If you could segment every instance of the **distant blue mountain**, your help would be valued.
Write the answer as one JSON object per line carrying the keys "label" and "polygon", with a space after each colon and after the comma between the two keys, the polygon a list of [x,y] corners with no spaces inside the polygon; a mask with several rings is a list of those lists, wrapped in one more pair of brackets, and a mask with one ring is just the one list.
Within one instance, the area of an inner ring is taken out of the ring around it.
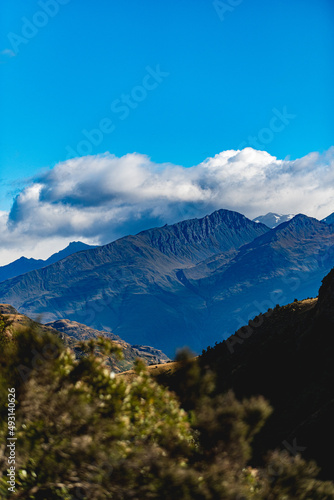
{"label": "distant blue mountain", "polygon": [[54,263],[68,256],[80,251],[87,250],[94,247],[78,241],[79,242],[72,242],[64,249],[52,255],[46,260],[22,257],[18,259],[7,265],[0,267],[0,282],[4,281],[11,278],[21,275],[34,270],[40,269],[44,267]]}

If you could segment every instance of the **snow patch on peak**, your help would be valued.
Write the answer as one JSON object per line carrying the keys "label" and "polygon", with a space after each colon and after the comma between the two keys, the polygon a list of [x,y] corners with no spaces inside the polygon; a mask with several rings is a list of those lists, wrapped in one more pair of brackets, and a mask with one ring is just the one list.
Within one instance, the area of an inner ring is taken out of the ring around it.
{"label": "snow patch on peak", "polygon": [[269,212],[265,215],[263,215],[256,217],[256,218],[252,220],[257,223],[262,223],[266,225],[267,227],[274,228],[281,224],[290,220],[296,215],[292,214],[281,214]]}

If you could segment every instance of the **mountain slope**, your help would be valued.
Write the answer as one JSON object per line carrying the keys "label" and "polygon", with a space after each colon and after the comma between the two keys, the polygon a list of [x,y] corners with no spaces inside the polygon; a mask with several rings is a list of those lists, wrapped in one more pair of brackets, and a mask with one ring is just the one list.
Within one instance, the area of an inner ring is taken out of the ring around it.
{"label": "mountain slope", "polygon": [[275,228],[276,227],[280,224],[287,221],[291,220],[294,216],[293,214],[284,215],[270,212],[265,215],[263,215],[256,217],[256,218],[252,220],[257,223],[262,223],[271,228]]}
{"label": "mountain slope", "polygon": [[29,324],[33,325],[43,333],[52,333],[61,338],[64,343],[75,352],[78,357],[82,356],[82,352],[79,346],[79,342],[97,338],[100,336],[104,336],[117,343],[122,350],[124,359],[120,360],[114,357],[106,359],[107,363],[112,367],[115,372],[120,372],[131,369],[135,360],[139,358],[149,365],[155,363],[159,364],[168,362],[169,358],[161,351],[150,346],[146,346],[138,345],[132,346],[113,333],[91,329],[85,325],[67,320],[59,320],[45,325],[35,322],[26,316],[20,313],[12,306],[8,304],[0,304],[0,314],[7,316],[14,323],[10,329],[12,331],[23,328]]}
{"label": "mountain slope", "polygon": [[224,339],[230,332],[235,330],[259,313],[274,307],[277,303],[286,304],[294,300],[316,295],[322,278],[334,264],[334,227],[300,214],[293,219],[262,235],[232,254],[218,255],[191,268],[179,271],[179,280],[194,294],[202,296],[206,305],[206,328],[208,344]]}
{"label": "mountain slope", "polygon": [[94,247],[78,241],[79,242],[72,242],[64,249],[54,254],[45,260],[22,257],[18,259],[7,265],[0,267],[0,282],[24,274],[33,270],[36,270],[45,267],[62,259],[70,255],[80,251],[89,249]]}
{"label": "mountain slope", "polygon": [[47,323],[45,326],[64,334],[75,341],[85,341],[98,338],[100,336],[106,337],[115,342],[121,347],[124,358],[123,360],[113,360],[112,362],[114,370],[117,372],[129,369],[137,358],[141,358],[146,364],[157,364],[169,362],[169,359],[162,351],[150,346],[135,345],[131,345],[121,339],[120,337],[109,332],[96,330],[79,323],[65,319]]}
{"label": "mountain slope", "polygon": [[205,339],[205,298],[189,291],[178,278],[178,270],[192,267],[203,260],[215,255],[233,251],[270,230],[263,225],[254,223],[239,213],[221,210],[208,216],[142,232],[135,236],[126,237],[104,246],[75,254],[47,267],[12,279],[0,284],[0,296],[2,301],[10,303],[28,315],[42,314],[44,322],[66,317],[71,320],[82,322],[97,329],[112,330],[130,343],[152,345],[171,355],[177,346],[193,342],[198,348]]}

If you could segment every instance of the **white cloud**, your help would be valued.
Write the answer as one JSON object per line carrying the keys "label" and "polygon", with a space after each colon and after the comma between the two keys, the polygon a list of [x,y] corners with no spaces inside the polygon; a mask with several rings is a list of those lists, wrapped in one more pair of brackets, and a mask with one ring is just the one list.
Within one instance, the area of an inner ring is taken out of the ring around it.
{"label": "white cloud", "polygon": [[282,213],[304,213],[321,219],[334,211],[334,147],[323,154],[312,153],[298,160],[279,160],[266,152],[246,148],[240,151],[224,151],[194,167],[188,168],[171,164],[155,164],[147,156],[135,153],[118,158],[108,153],[101,155],[76,158],[58,164],[51,170],[42,174],[20,192],[13,204],[10,214],[0,213],[0,228],[2,235],[0,246],[0,264],[7,262],[22,255],[44,258],[63,247],[72,239],[102,244],[124,235],[157,225],[172,223],[185,218],[202,216],[216,209],[225,208],[238,211],[251,218],[270,211]]}

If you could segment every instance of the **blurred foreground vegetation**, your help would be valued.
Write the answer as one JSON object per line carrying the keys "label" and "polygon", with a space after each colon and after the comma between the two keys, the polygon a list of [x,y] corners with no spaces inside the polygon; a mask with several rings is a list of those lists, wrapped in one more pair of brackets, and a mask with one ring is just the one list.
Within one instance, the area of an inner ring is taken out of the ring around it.
{"label": "blurred foreground vegetation", "polygon": [[[232,392],[216,394],[214,376],[208,372],[203,378],[196,362],[185,357],[180,361],[184,366],[183,388],[187,396],[187,411],[183,410],[176,396],[151,378],[144,365],[138,362],[136,366],[136,375],[131,381],[116,375],[105,366],[102,358],[95,355],[96,349],[118,356],[120,351],[110,340],[100,339],[81,345],[87,354],[79,359],[52,334],[40,333],[33,325],[15,333],[6,318],[0,316],[0,419],[0,462],[2,478],[0,484],[1,498],[86,500],[113,499],[171,499],[184,500],[229,499],[233,500],[252,499],[280,500],[301,499],[334,499],[334,486],[331,482],[317,480],[318,468],[313,462],[305,462],[301,457],[278,451],[268,454],[264,466],[260,468],[249,467],[253,437],[259,432],[272,410],[263,398],[259,397],[238,401]],[[16,493],[8,492],[6,444],[8,388],[16,388]]]}

